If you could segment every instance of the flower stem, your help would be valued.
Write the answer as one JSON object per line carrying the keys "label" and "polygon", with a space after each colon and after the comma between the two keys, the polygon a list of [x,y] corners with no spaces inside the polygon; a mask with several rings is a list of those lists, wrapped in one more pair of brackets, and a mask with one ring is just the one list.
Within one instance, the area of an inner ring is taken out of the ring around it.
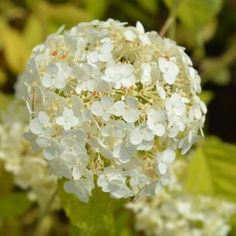
{"label": "flower stem", "polygon": [[33,233],[33,236],[39,236],[41,225],[42,227],[42,223],[45,217],[46,217],[50,210],[51,206],[54,201],[57,194],[57,188],[55,188],[55,189],[52,193],[52,194],[48,200],[48,201],[45,206],[42,210],[41,214],[38,219]]}
{"label": "flower stem", "polygon": [[176,17],[179,5],[180,5],[181,0],[175,0],[174,3],[174,4],[170,12],[169,16],[163,26],[160,31],[160,36],[163,37],[169,29],[171,25],[172,27],[171,34],[171,38],[174,39],[175,35],[176,19]]}

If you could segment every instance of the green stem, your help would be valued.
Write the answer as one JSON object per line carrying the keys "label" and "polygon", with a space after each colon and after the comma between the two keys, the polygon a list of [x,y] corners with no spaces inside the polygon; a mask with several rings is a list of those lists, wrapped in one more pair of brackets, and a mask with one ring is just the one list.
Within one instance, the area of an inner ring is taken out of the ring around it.
{"label": "green stem", "polygon": [[174,3],[174,4],[170,12],[169,16],[160,31],[160,36],[162,37],[166,34],[170,27],[171,31],[170,34],[172,39],[176,38],[175,37],[176,20],[176,17],[179,5],[180,5],[181,0],[175,0]]}
{"label": "green stem", "polygon": [[39,236],[41,225],[42,227],[42,223],[45,218],[49,212],[52,204],[54,201],[57,194],[57,187],[52,193],[52,194],[48,200],[47,204],[45,206],[42,211],[40,216],[39,217],[34,230],[33,235],[34,236]]}

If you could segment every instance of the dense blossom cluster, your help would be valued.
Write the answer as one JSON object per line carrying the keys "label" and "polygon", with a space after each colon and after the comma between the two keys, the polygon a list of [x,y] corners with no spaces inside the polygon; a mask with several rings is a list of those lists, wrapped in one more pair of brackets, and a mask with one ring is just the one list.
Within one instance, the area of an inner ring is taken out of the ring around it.
{"label": "dense blossom cluster", "polygon": [[143,231],[145,235],[154,236],[191,236],[227,236],[230,230],[230,219],[236,212],[236,205],[219,199],[208,196],[192,195],[184,193],[184,188],[177,176],[181,176],[186,170],[186,162],[177,160],[171,167],[171,181],[167,188],[158,195],[148,199],[146,198],[142,198],[135,202],[127,204],[127,208],[131,209],[135,214],[135,228],[139,231]]}
{"label": "dense blossom cluster", "polygon": [[106,21],[95,21],[79,24],[68,31],[63,32],[59,31],[49,36],[44,43],[34,48],[32,55],[18,85],[18,94],[26,99],[31,116],[28,138],[34,148],[43,150],[51,172],[58,176],[68,179],[65,183],[65,191],[76,193],[80,200],[87,202],[95,185],[95,179],[98,186],[116,198],[125,198],[138,195],[153,195],[169,182],[168,170],[170,164],[174,161],[176,149],[180,149],[184,155],[196,140],[199,132],[202,128],[205,119],[206,107],[197,94],[201,91],[199,75],[193,67],[190,58],[185,54],[184,49],[168,39],[160,37],[157,32],[145,32],[141,23],[137,22],[136,27],[132,27],[118,21],[110,19]]}
{"label": "dense blossom cluster", "polygon": [[[12,173],[13,177],[14,184],[19,187],[23,189],[28,191],[28,195],[31,200],[36,201],[43,207],[56,189],[57,185],[57,180],[56,176],[49,175],[48,170],[47,163],[41,154],[33,153],[31,148],[28,142],[24,138],[24,134],[27,130],[28,124],[28,113],[24,103],[14,100],[8,107],[7,111],[1,112],[0,115],[0,159],[3,163],[5,168],[8,172]],[[59,207],[59,200],[57,197],[54,202],[52,208]]]}

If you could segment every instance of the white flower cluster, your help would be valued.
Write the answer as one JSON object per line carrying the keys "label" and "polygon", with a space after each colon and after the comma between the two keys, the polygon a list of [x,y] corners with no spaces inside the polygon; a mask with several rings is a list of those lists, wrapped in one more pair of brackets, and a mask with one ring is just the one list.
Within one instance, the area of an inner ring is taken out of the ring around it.
{"label": "white flower cluster", "polygon": [[[23,189],[28,191],[28,197],[33,201],[37,201],[40,206],[44,207],[50,197],[55,190],[57,186],[57,180],[56,176],[49,175],[47,163],[43,156],[39,154],[34,154],[28,142],[27,143],[23,136],[25,131],[27,131],[28,123],[27,115],[28,113],[24,103],[14,100],[8,107],[7,111],[1,112],[0,115],[0,161],[2,161],[4,165],[5,170],[13,174],[13,178],[14,184],[19,187]],[[57,197],[53,204],[54,209],[59,207],[59,200]]]}
{"label": "white flower cluster", "polygon": [[141,231],[145,233],[145,235],[152,236],[210,236],[227,236],[231,228],[230,229],[229,221],[232,216],[236,214],[236,205],[232,203],[226,202],[219,199],[205,196],[195,195],[190,195],[184,192],[184,188],[175,174],[183,175],[184,174],[179,172],[186,172],[186,162],[177,160],[171,168],[173,171],[171,181],[168,187],[157,196],[148,199],[144,198],[139,199],[135,202],[127,204],[127,208],[131,209],[135,215],[135,227],[137,231]]}
{"label": "white flower cluster", "polygon": [[109,192],[114,198],[125,198],[137,195],[153,195],[169,182],[168,171],[169,165],[174,161],[176,149],[181,149],[184,154],[190,149],[203,125],[206,111],[206,107],[197,94],[201,91],[199,75],[193,67],[190,59],[185,53],[183,48],[176,45],[173,41],[159,36],[157,32],[145,32],[141,23],[137,22],[136,28],[117,21],[110,19],[106,21],[95,21],[79,24],[68,31],[55,33],[47,38],[46,42],[34,48],[32,55],[18,85],[18,94],[26,100],[32,117],[29,127],[29,133],[28,138],[36,149],[42,149],[47,160],[51,171],[59,177],[64,177],[68,179],[65,185],[65,191],[77,194],[80,200],[87,202],[95,185],[94,179],[104,192]]}

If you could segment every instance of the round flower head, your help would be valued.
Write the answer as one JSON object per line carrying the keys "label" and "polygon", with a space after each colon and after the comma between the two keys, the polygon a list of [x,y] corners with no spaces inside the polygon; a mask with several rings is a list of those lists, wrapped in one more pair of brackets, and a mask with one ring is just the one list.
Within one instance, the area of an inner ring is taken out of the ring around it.
{"label": "round flower head", "polygon": [[49,36],[44,43],[34,48],[32,55],[18,85],[18,94],[26,99],[31,115],[31,121],[29,125],[29,139],[35,148],[42,149],[52,172],[59,177],[64,177],[68,179],[65,185],[65,191],[76,193],[80,200],[86,202],[91,194],[92,189],[97,185],[105,192],[109,192],[114,198],[122,198],[140,195],[152,195],[160,191],[161,187],[169,182],[169,166],[174,161],[176,149],[180,149],[184,155],[195,141],[204,123],[206,108],[204,104],[197,95],[201,91],[199,75],[193,67],[190,59],[185,53],[183,48],[176,45],[173,41],[160,37],[157,32],[145,32],[141,23],[137,22],[136,27],[132,27],[118,21],[110,19],[106,21],[95,21],[79,24],[68,31],[63,32],[59,31]]}

